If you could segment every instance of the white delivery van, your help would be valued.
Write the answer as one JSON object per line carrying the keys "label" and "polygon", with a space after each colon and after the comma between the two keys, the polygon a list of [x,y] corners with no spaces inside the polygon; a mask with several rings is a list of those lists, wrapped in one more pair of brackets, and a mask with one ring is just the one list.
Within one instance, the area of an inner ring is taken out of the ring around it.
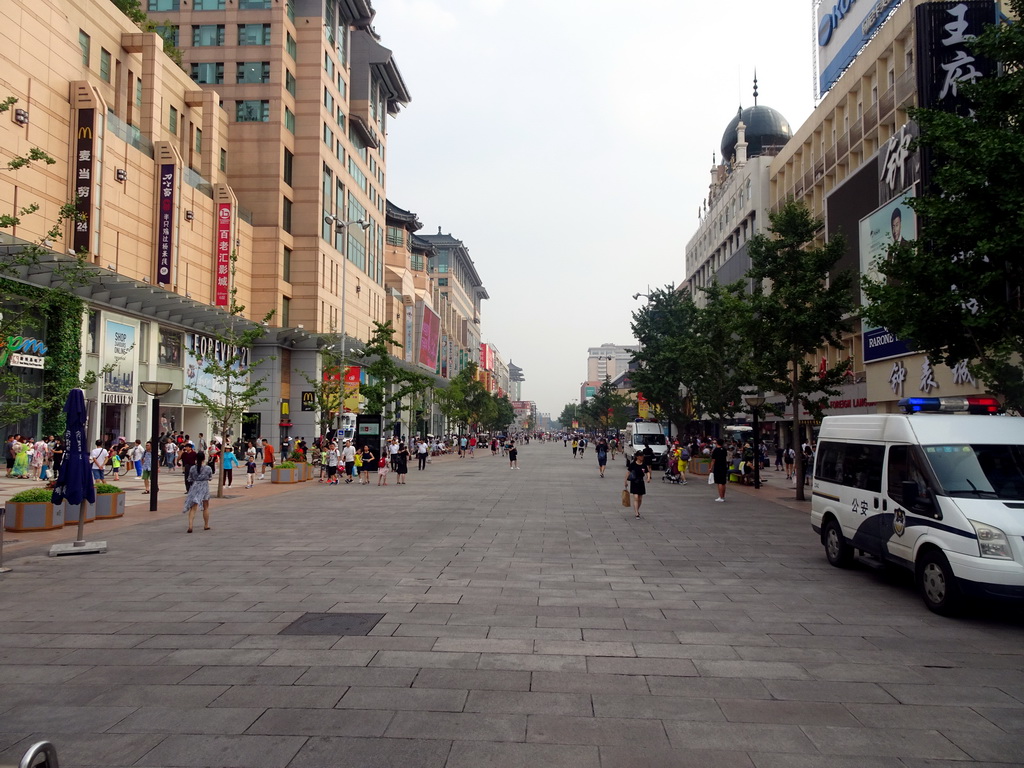
{"label": "white delivery van", "polygon": [[995,398],[910,398],[899,402],[904,414],[893,414],[826,417],[821,426],[813,474],[811,523],[824,546],[828,561],[836,567],[847,567],[858,553],[911,569],[928,608],[943,615],[954,612],[966,594],[1024,598],[1024,418],[980,414],[998,411]]}
{"label": "white delivery van", "polygon": [[653,453],[652,469],[666,469],[668,457],[668,441],[664,430],[660,423],[638,420],[627,424],[623,448],[625,457],[630,460],[635,453],[643,451],[646,446],[650,446]]}

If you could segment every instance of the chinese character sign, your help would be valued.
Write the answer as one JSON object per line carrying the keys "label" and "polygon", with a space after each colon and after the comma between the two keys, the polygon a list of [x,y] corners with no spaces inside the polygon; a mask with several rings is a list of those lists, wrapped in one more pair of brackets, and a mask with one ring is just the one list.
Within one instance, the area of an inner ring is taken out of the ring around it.
{"label": "chinese character sign", "polygon": [[967,114],[967,106],[960,89],[961,84],[974,82],[983,77],[990,76],[994,71],[993,62],[974,56],[966,45],[980,33],[985,25],[995,23],[995,3],[990,0],[964,0],[960,2],[926,2],[916,8],[917,71],[919,106]]}
{"label": "chinese character sign", "polygon": [[214,301],[215,306],[224,307],[229,306],[231,250],[232,208],[231,203],[218,203],[217,210],[216,248],[215,268]]}
{"label": "chinese character sign", "polygon": [[92,215],[93,168],[95,116],[95,109],[78,109],[78,115],[75,164],[74,193],[78,218],[74,224],[73,247],[76,253],[91,251]]}
{"label": "chinese character sign", "polygon": [[161,164],[160,168],[158,196],[157,267],[157,283],[163,285],[170,285],[173,247],[174,223],[174,201],[176,168],[174,164]]}

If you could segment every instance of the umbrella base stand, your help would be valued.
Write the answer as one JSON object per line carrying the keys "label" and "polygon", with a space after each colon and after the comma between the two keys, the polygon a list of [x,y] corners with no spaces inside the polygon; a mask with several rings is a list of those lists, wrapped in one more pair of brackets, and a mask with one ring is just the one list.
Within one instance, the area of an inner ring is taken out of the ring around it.
{"label": "umbrella base stand", "polygon": [[71,543],[55,544],[51,547],[48,553],[50,557],[65,555],[91,554],[106,553],[108,544],[104,541],[89,542],[83,541],[76,541]]}

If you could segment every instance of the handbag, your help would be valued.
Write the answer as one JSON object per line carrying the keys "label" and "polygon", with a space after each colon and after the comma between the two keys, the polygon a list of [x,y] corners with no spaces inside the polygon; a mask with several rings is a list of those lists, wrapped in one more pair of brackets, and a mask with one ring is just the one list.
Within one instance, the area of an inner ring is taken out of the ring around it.
{"label": "handbag", "polygon": [[709,468],[708,479],[708,484],[710,485],[714,485],[714,477],[713,473]]}
{"label": "handbag", "polygon": [[630,507],[630,501],[629,494],[628,490],[624,489],[623,488],[621,498],[621,502],[623,507]]}

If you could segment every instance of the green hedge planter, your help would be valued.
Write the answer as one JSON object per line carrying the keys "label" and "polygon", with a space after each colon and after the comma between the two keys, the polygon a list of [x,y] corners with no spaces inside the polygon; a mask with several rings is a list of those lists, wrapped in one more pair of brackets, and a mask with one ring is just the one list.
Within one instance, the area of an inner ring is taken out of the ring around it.
{"label": "green hedge planter", "polygon": [[124,490],[118,486],[105,483],[96,484],[96,501],[94,513],[94,519],[115,519],[124,516],[126,494]]}
{"label": "green hedge planter", "polygon": [[273,467],[271,471],[271,479],[272,483],[287,484],[299,483],[301,474],[303,471],[301,467],[290,461],[285,461]]}

